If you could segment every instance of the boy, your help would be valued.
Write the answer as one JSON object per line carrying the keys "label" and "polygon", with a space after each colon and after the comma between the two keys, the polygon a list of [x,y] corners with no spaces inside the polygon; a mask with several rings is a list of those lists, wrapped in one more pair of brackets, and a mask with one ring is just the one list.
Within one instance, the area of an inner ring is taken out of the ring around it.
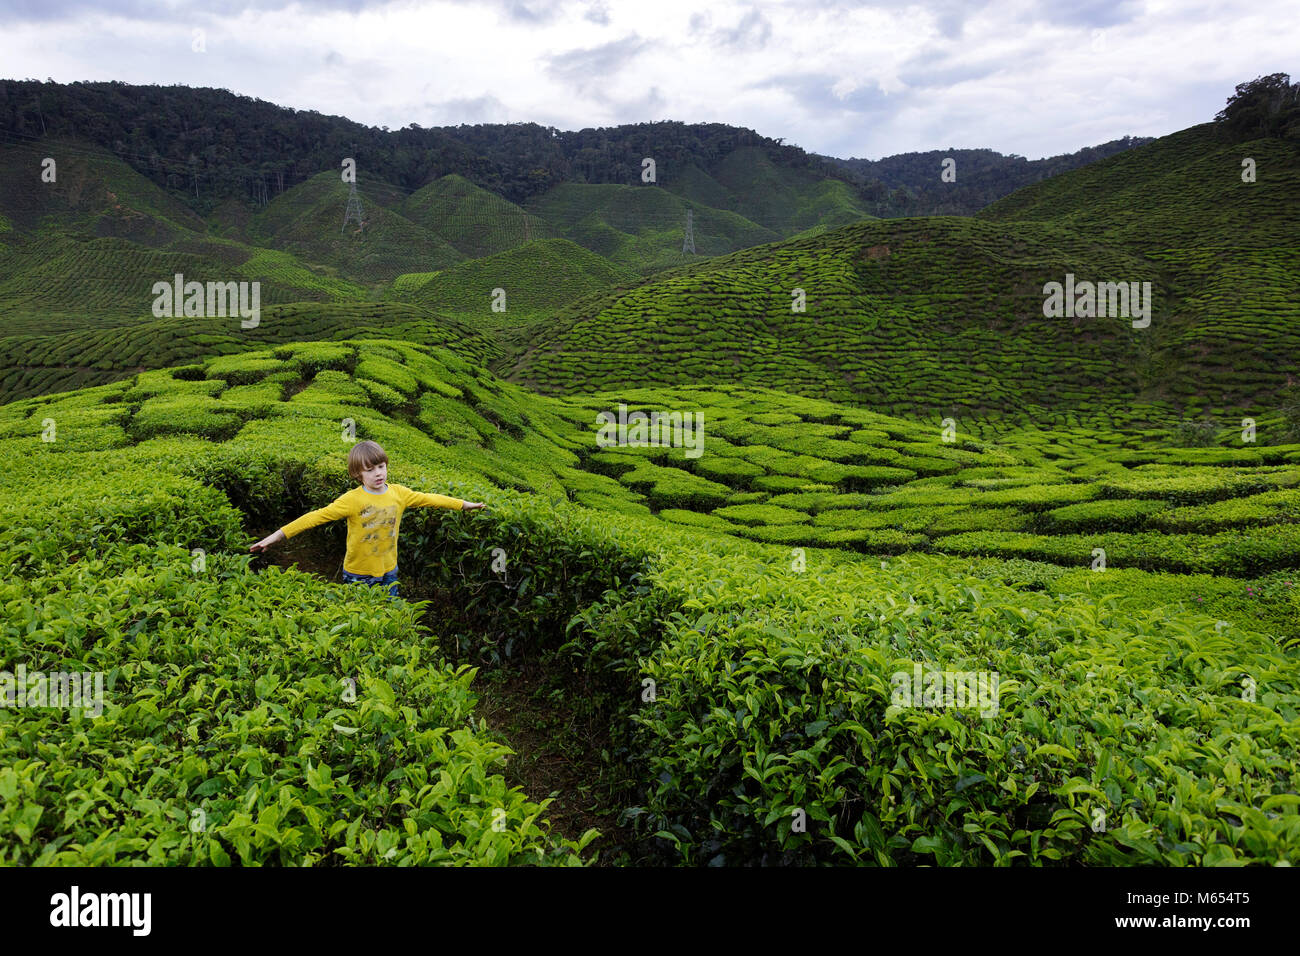
{"label": "boy", "polygon": [[376,442],[365,440],[354,445],[348,456],[348,473],[362,485],[343,494],[328,506],[305,514],[250,547],[250,551],[260,552],[309,528],[344,517],[348,519],[346,554],[343,564],[344,582],[388,585],[390,595],[397,598],[397,535],[402,512],[409,507],[431,506],[469,511],[485,508],[485,503],[468,501],[441,495],[416,492],[402,485],[386,483],[388,456]]}

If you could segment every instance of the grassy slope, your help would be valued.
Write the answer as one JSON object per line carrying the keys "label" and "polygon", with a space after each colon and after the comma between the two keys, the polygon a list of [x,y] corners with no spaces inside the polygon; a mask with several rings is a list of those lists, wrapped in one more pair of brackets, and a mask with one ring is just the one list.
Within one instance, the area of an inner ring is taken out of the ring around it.
{"label": "grassy slope", "polygon": [[[567,240],[555,238],[536,240],[504,252],[463,263],[420,280],[420,276],[400,277],[389,297],[418,304],[445,314],[457,314],[477,323],[498,318],[508,322],[548,315],[576,298],[634,280],[634,274]],[[495,288],[504,288],[506,312],[492,312],[493,292]],[[404,285],[400,280],[408,278],[415,281]]]}
{"label": "grassy slope", "polygon": [[0,334],[55,334],[67,331],[129,326],[151,319],[155,298],[153,287],[156,282],[173,283],[177,272],[188,282],[258,282],[260,307],[296,302],[356,300],[363,294],[353,284],[316,274],[286,253],[240,245],[224,240],[200,239],[176,241],[167,249],[150,249],[120,238],[101,238],[79,241],[57,237],[29,242],[9,260],[15,272],[0,279],[0,306],[5,312]]}
{"label": "grassy slope", "polygon": [[717,255],[777,238],[778,234],[735,213],[688,202],[665,187],[654,185],[564,184],[527,203],[528,211],[554,224],[560,235],[638,273],[648,274],[691,261],[693,256],[682,251],[687,209],[691,209],[696,256]]}
{"label": "grassy slope", "polygon": [[[564,184],[528,203],[529,211],[553,224],[562,236],[643,275],[691,263],[696,257],[720,255],[819,226],[839,226],[866,217],[848,185],[839,180],[820,179],[810,172],[774,166],[759,148],[741,148],[725,156],[710,173],[693,164],[679,170],[663,171],[658,185]],[[691,210],[695,255],[682,251],[687,209]]]}
{"label": "grassy slope", "polygon": [[442,238],[470,259],[493,255],[522,245],[527,241],[548,238],[556,233],[549,223],[528,214],[520,207],[499,196],[473,184],[462,176],[451,174],[442,177],[414,192],[403,203],[400,210],[409,220]]}
{"label": "grassy slope", "polygon": [[[130,324],[151,317],[153,284],[183,274],[187,281],[259,281],[262,306],[288,302],[356,299],[363,293],[355,285],[312,271],[283,251],[263,249],[206,234],[205,223],[161,189],[114,158],[70,144],[65,154],[56,146],[51,151],[59,162],[57,181],[9,191],[0,200],[0,209],[11,224],[0,250],[0,334],[51,334]],[[25,146],[0,150],[0,173],[9,181],[35,180],[39,157]]]}
{"label": "grassy slope", "polygon": [[[7,145],[0,149],[0,173],[11,186],[0,195],[0,213],[19,231],[38,231],[45,221],[55,217],[66,230],[85,236],[113,235],[156,246],[204,228],[200,217],[115,157],[78,141],[49,140],[38,144]],[[45,158],[55,159],[55,182],[47,182],[42,179]]]}
{"label": "grassy slope", "polygon": [[[1199,126],[1028,188],[998,203],[976,220],[939,218],[869,222],[736,253],[655,277],[640,288],[589,299],[561,316],[511,371],[515,379],[544,389],[601,387],[612,383],[677,384],[701,377],[766,385],[884,408],[923,412],[958,405],[975,410],[1016,410],[1028,405],[1080,407],[1087,403],[1169,402],[1192,414],[1205,410],[1259,416],[1276,410],[1275,392],[1298,368],[1300,325],[1294,290],[1300,283],[1300,252],[1292,238],[1299,232],[1300,160],[1293,148],[1274,142],[1219,145]],[[1063,280],[1066,273],[1096,280],[1151,281],[1153,305],[1152,327],[1134,331],[1124,319],[1045,319],[1042,284]],[[1249,153],[1260,163],[1259,183],[1240,182],[1240,158]],[[789,296],[796,286],[808,294],[807,313],[791,313]]]}
{"label": "grassy slope", "polygon": [[870,217],[859,204],[850,186],[841,180],[823,179],[807,171],[776,166],[761,149],[746,147],[731,152],[719,162],[712,176],[733,198],[725,207],[785,236],[820,224],[835,227]]}
{"label": "grassy slope", "polygon": [[349,278],[366,283],[386,282],[405,272],[444,268],[466,258],[438,234],[407,218],[401,211],[407,198],[398,190],[383,183],[358,183],[364,218],[361,229],[353,222],[342,228],[350,190],[337,172],[323,172],[275,198],[254,218],[250,234],[260,243],[291,253],[304,261],[330,266]]}
{"label": "grassy slope", "polygon": [[[514,379],[549,391],[600,388],[619,383],[670,385],[706,379],[767,386],[876,407],[929,412],[961,405],[977,411],[1092,399],[1099,381],[1122,395],[1145,387],[1141,370],[1133,367],[1134,333],[1122,320],[1042,320],[1041,276],[1062,273],[1071,260],[1057,247],[1028,241],[1004,228],[963,218],[866,221],[819,236],[748,249],[655,278],[632,290],[594,296],[559,314],[551,326],[531,339],[532,352],[511,370]],[[1097,248],[1090,259],[1107,272],[1134,268],[1135,257]],[[805,290],[805,311],[795,312],[794,289]]]}
{"label": "grassy slope", "polygon": [[[73,143],[48,146],[62,164],[57,183],[10,191],[0,200],[0,334],[53,334],[129,324],[148,318],[152,284],[179,273],[199,282],[241,280],[262,282],[262,304],[355,300],[365,295],[358,285],[394,281],[391,297],[407,301],[424,280],[467,257],[484,257],[562,232],[608,257],[612,264],[574,253],[567,262],[541,260],[561,247],[540,246],[518,260],[525,297],[553,308],[604,285],[624,280],[628,269],[643,273],[696,260],[680,250],[687,202],[669,189],[565,185],[533,204],[554,223],[528,212],[456,176],[446,176],[408,196],[382,183],[364,183],[360,190],[367,218],[366,228],[335,229],[347,200],[347,187],[330,171],[286,192],[255,213],[239,203],[226,203],[207,224],[157,186],[110,155]],[[772,167],[759,151],[742,150],[715,170],[728,186],[693,167],[673,188],[694,196],[697,255],[720,252],[771,239],[815,221],[837,223],[859,215],[842,183],[817,181],[806,173]],[[33,178],[42,157],[27,146],[0,150],[0,173],[14,183]],[[731,211],[708,208],[697,201],[705,192],[729,207],[750,211],[772,225],[766,229]],[[531,293],[542,269],[553,278],[542,296]],[[433,286],[465,308],[464,289]],[[515,267],[510,260],[493,260],[478,271]]]}
{"label": "grassy slope", "polygon": [[[1281,379],[1300,370],[1300,244],[1300,149],[1277,139],[1232,144],[1217,138],[1213,124],[1203,124],[1022,190],[981,211],[979,218],[1021,228],[1046,240],[1076,236],[1138,253],[1153,263],[1153,277],[1167,276],[1166,294],[1178,298],[1178,308],[1161,314],[1163,363],[1169,392],[1197,411],[1203,400],[1265,398]],[[1242,160],[1248,157],[1256,161],[1256,183],[1242,182]]]}

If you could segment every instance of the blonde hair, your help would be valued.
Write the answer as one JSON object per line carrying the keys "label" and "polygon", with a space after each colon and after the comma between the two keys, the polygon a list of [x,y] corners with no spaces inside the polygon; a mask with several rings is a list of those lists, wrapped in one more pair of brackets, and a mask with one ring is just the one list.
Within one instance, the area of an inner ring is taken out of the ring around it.
{"label": "blonde hair", "polygon": [[376,442],[369,440],[364,440],[359,442],[350,449],[348,456],[348,473],[354,480],[361,481],[361,474],[363,470],[371,468],[378,464],[388,462],[388,456],[382,447]]}

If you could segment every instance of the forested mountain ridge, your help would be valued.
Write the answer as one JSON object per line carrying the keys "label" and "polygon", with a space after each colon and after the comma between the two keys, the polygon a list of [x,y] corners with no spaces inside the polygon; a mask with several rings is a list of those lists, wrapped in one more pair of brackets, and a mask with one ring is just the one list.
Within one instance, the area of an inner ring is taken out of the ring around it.
{"label": "forested mountain ridge", "polygon": [[[858,158],[840,159],[826,158],[857,178],[873,215],[881,217],[916,215],[970,215],[1018,189],[1152,141],[1153,137],[1125,137],[1067,154],[1033,160],[1014,154],[1003,154],[991,149],[953,149],[903,153],[872,160]],[[947,159],[953,160],[949,181],[942,178]]]}
{"label": "forested mountain ridge", "polygon": [[358,178],[383,180],[411,192],[444,175],[455,173],[518,204],[565,182],[630,184],[640,182],[643,158],[655,158],[657,181],[670,188],[677,173],[694,166],[710,167],[740,147],[758,147],[774,165],[807,170],[819,177],[850,179],[833,164],[750,130],[721,124],[647,123],[567,132],[533,123],[491,124],[423,129],[415,123],[396,131],[362,125],[346,118],[292,109],[218,89],[129,85],[116,82],[43,83],[31,80],[0,80],[0,136],[9,141],[56,135],[84,140],[111,152],[158,185],[186,196],[191,207],[205,215],[223,200],[236,197],[263,203],[325,169],[338,169],[344,156],[357,158]]}
{"label": "forested mountain ridge", "polygon": [[[655,159],[656,181],[674,193],[689,188],[696,170],[713,170],[736,151],[757,148],[772,165],[846,183],[866,210],[875,216],[969,214],[1023,186],[1148,142],[1149,138],[1127,137],[1065,155],[1036,160],[980,149],[904,153],[875,160],[822,156],[744,128],[714,123],[655,122],[567,131],[531,123],[485,124],[424,128],[414,123],[400,130],[370,127],[345,118],[289,108],[219,89],[130,85],[118,82],[43,83],[35,80],[0,80],[0,141],[27,141],[52,135],[82,140],[107,150],[205,216],[230,198],[261,205],[351,155],[357,159],[360,178],[385,181],[410,192],[452,173],[520,205],[561,184],[638,184],[644,158]],[[940,182],[940,163],[954,157],[960,171],[954,183]]]}

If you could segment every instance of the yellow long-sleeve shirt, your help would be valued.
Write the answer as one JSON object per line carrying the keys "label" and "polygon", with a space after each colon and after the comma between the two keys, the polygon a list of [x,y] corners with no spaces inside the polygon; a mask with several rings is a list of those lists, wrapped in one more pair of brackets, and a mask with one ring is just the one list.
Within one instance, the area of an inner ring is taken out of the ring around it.
{"label": "yellow long-sleeve shirt", "polygon": [[348,518],[348,529],[344,570],[360,575],[381,576],[397,566],[397,535],[402,513],[406,508],[426,506],[463,510],[464,500],[441,495],[416,492],[402,485],[389,482],[384,493],[373,493],[361,485],[343,494],[328,506],[310,512],[279,529],[289,538],[318,525],[342,518]]}

